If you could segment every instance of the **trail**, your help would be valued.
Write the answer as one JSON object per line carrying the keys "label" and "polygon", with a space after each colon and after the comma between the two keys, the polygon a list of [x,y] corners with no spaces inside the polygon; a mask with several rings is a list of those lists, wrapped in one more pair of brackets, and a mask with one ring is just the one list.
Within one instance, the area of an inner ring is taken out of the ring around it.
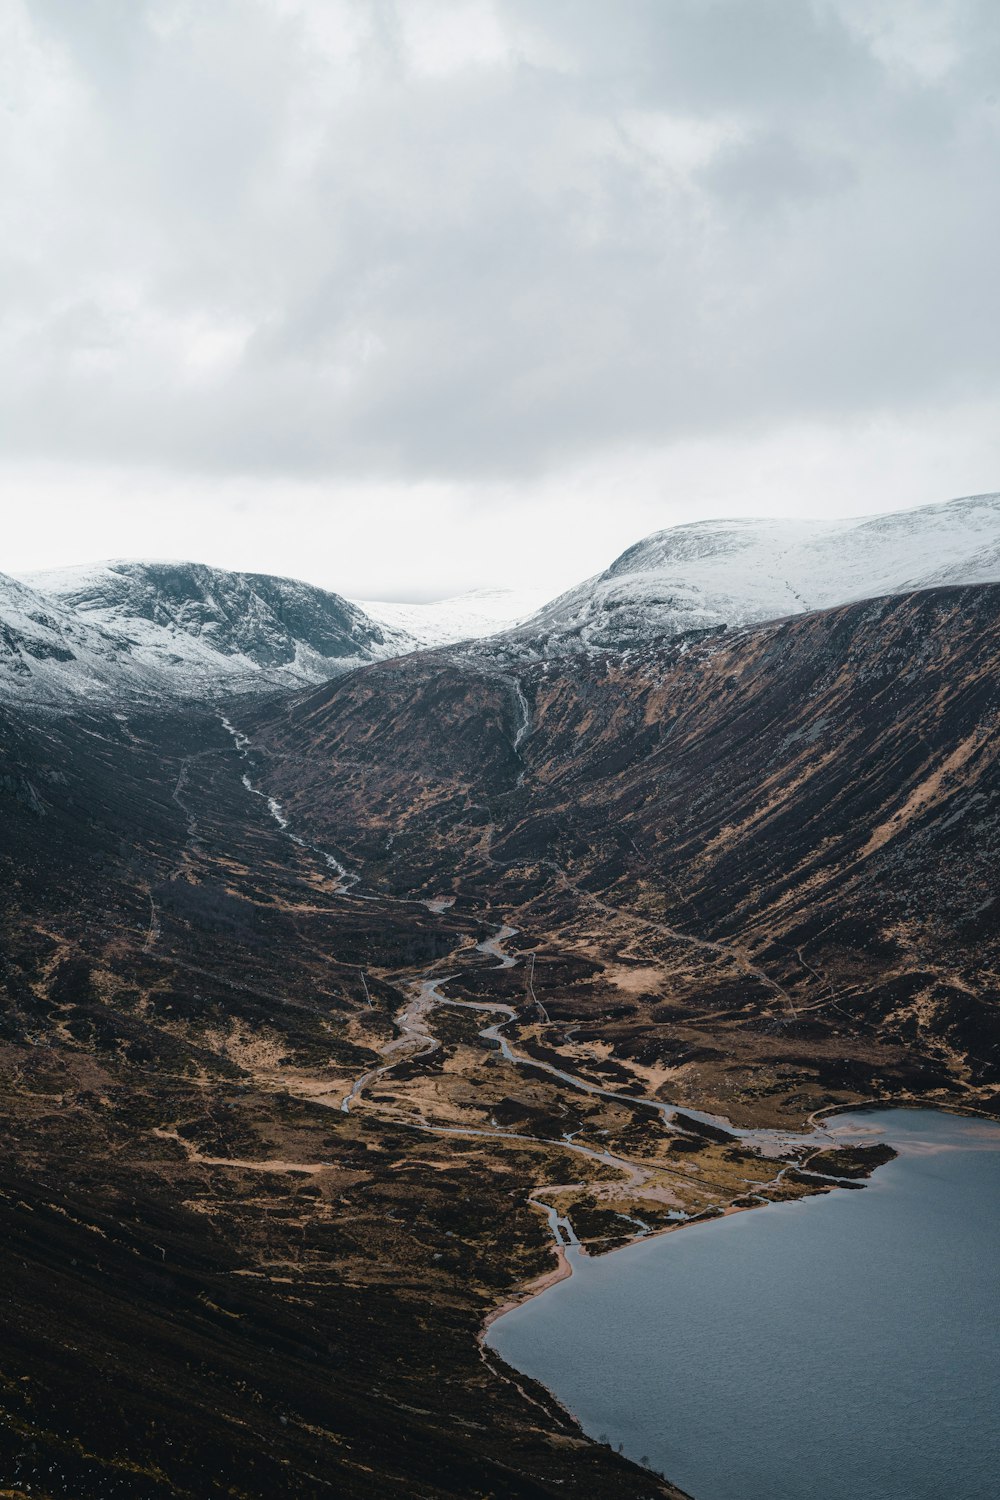
{"label": "trail", "polygon": [[186,841],[182,849],[180,857],[170,878],[175,879],[184,872],[187,863],[197,858],[203,841],[199,835],[197,817],[183,795],[187,787],[190,768],[192,762],[217,753],[212,750],[202,750],[184,756],[180,762],[177,779],[171,793],[171,799],[180,809],[185,819]]}
{"label": "trail", "polygon": [[173,1141],[183,1149],[189,1161],[201,1165],[226,1167],[269,1174],[292,1174],[315,1175],[327,1169],[330,1163],[299,1163],[272,1159],[260,1160],[249,1158],[230,1158],[209,1156],[201,1153],[193,1143],[181,1137],[176,1129],[153,1127],[151,1134],[160,1139]]}
{"label": "trail", "polygon": [[197,841],[197,822],[193,812],[183,799],[182,794],[187,782],[189,767],[194,755],[187,755],[181,761],[178,778],[171,794],[172,799],[181,809],[185,817],[189,850]]}
{"label": "trail", "polygon": [[143,946],[143,953],[151,952],[160,934],[159,913],[151,889],[147,893],[150,909],[149,922],[146,936]]}
{"label": "trail", "polygon": [[[515,1008],[498,1002],[474,1002],[453,1000],[440,994],[440,987],[458,977],[457,973],[440,976],[427,971],[411,983],[417,994],[394,1017],[400,1033],[380,1050],[385,1061],[359,1076],[341,1101],[340,1110],[346,1114],[373,1081],[389,1072],[398,1062],[432,1054],[442,1045],[425,1024],[436,1005],[499,1013],[506,1018],[483,1029],[480,1036],[500,1049],[501,1055],[515,1066],[545,1073],[582,1092],[621,1104],[655,1112],[670,1133],[688,1133],[675,1119],[679,1113],[722,1130],[764,1152],[781,1144],[783,1151],[800,1148],[802,1140],[788,1133],[744,1130],[719,1117],[692,1109],[683,1109],[645,1097],[605,1089],[551,1063],[516,1052],[500,1031],[519,1014]],[[781,986],[737,951],[719,943],[686,935],[666,925],[608,904],[579,887],[562,867],[544,860],[566,886],[609,916],[629,918],[682,943],[726,957],[779,993],[795,1015],[793,1004]],[[431,908],[442,903],[406,898],[366,897],[350,889],[360,881],[360,875],[348,871],[335,857],[291,832],[281,804],[254,785],[245,772],[242,779],[247,790],[263,799],[282,832],[297,846],[320,855],[341,877],[338,893],[356,899],[384,899]],[[497,968],[511,968],[522,960],[506,952],[503,944],[519,930],[503,923],[494,935],[475,945],[475,950],[497,958]],[[531,731],[530,710],[518,681],[506,678],[522,707],[522,722],[513,741],[517,749]],[[223,715],[221,721],[242,759],[249,763],[250,740]],[[549,1019],[533,988],[534,957],[533,953],[525,991],[542,1015]],[[427,1127],[437,1133],[458,1131],[458,1127]],[[590,1148],[576,1147],[570,1147],[591,1155]],[[537,1143],[567,1145],[566,1141]],[[500,1131],[504,1139],[518,1138]],[[631,1163],[628,1170],[640,1171]]]}
{"label": "trail", "polygon": [[616,907],[587,891],[571,878],[566,870],[552,861],[541,862],[556,872],[563,886],[572,890],[581,898],[606,914],[619,918],[629,919],[678,943],[723,957],[737,964],[745,974],[755,977],[783,1000],[793,1018],[798,1019],[798,1013],[792,998],[780,984],[758,966],[753,964],[742,950],[713,940],[704,939],[686,933],[629,909]]}
{"label": "trail", "polygon": [[[433,1054],[443,1045],[428,1024],[436,1007],[450,1007],[498,1017],[479,1032],[481,1037],[495,1046],[513,1066],[547,1074],[573,1089],[626,1106],[652,1111],[670,1133],[684,1133],[672,1105],[600,1087],[546,1061],[518,1053],[501,1031],[520,1015],[518,1009],[503,1002],[456,1000],[442,993],[442,988],[461,975],[462,969],[440,975],[427,971],[411,982],[412,996],[395,1016],[398,1034],[381,1048],[383,1061],[356,1078],[338,1106],[346,1114],[375,1080],[391,1072],[400,1062]],[[548,1151],[563,1151],[621,1174],[619,1188],[637,1195],[677,1202],[662,1184],[663,1176],[686,1177],[685,1171],[636,1161],[573,1139],[579,1132],[559,1138],[535,1136],[524,1132],[464,1125],[440,1125],[380,1108],[374,1117],[400,1128],[445,1138],[501,1141]],[[180,1145],[190,1162],[206,1166],[264,1173],[314,1175],[324,1171],[328,1163],[209,1156],[170,1128],[159,1128],[152,1134]],[[553,1186],[548,1184],[533,1187],[527,1201],[545,1214],[559,1255],[579,1245],[571,1221],[539,1197]],[[497,969],[509,969],[523,961],[505,947],[519,930],[503,922],[494,933],[473,945],[471,951],[495,959]],[[253,786],[245,773],[242,780],[249,791],[263,798],[279,827],[296,845],[322,854],[341,872],[341,894],[346,894],[344,866],[290,832],[280,803]],[[549,1020],[534,988],[534,952],[526,974],[526,998]],[[618,1216],[634,1228],[636,1239],[654,1232],[645,1220],[623,1212]],[[246,738],[226,723],[242,756],[246,757]],[[301,1003],[273,994],[266,997],[283,1005]],[[361,970],[366,999],[371,1007],[365,972]],[[734,1135],[750,1138],[755,1133],[733,1131]],[[659,1177],[662,1183],[651,1187],[651,1179]],[[701,1187],[716,1186],[701,1178]],[[678,1213],[678,1223],[688,1216]]]}
{"label": "trail", "polygon": [[[663,1169],[645,1167],[629,1159],[559,1138],[538,1137],[522,1133],[484,1127],[435,1125],[429,1122],[387,1112],[379,1115],[379,1119],[398,1126],[430,1134],[456,1138],[493,1139],[566,1150],[621,1171],[628,1177],[628,1187],[639,1188],[652,1176]],[[552,1191],[552,1186],[532,1188],[532,1193]]]}

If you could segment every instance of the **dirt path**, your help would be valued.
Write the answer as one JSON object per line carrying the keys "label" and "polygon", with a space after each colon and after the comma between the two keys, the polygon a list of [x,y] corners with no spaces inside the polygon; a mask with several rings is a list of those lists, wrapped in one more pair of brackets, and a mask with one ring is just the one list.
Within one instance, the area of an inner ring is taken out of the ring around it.
{"label": "dirt path", "polygon": [[576,895],[601,911],[616,918],[628,920],[665,936],[672,941],[723,957],[737,965],[743,973],[756,978],[780,997],[787,1007],[792,1017],[797,1019],[798,1013],[791,997],[783,987],[763,970],[752,962],[742,950],[716,941],[698,938],[629,909],[611,905],[581,887],[564,868],[550,861],[542,861],[546,866],[554,870],[565,888],[573,890]]}

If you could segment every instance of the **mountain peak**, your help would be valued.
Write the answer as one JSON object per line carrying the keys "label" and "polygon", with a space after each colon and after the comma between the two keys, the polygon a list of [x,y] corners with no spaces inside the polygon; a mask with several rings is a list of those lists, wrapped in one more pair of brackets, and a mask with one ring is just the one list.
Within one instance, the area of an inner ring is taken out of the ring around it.
{"label": "mountain peak", "polygon": [[875,596],[949,584],[1000,581],[1000,494],[987,493],[914,509],[846,519],[731,518],[692,522],[655,532],[625,550],[605,571],[561,596],[524,623],[521,633],[558,637],[563,643],[598,647],[622,647],[689,630],[753,623]]}
{"label": "mountain peak", "polygon": [[97,564],[35,573],[0,590],[7,637],[8,672],[21,694],[47,701],[123,693],[144,698],[167,694],[201,699],[215,694],[312,685],[350,668],[413,648],[410,638],[369,618],[358,606],[336,594],[289,578],[232,571],[188,561],[115,560]]}

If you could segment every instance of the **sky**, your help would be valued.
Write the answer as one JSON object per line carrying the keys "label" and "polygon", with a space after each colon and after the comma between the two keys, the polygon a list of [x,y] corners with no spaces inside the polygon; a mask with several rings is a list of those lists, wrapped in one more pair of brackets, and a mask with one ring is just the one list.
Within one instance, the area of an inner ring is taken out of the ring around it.
{"label": "sky", "polygon": [[0,570],[14,573],[117,556],[174,557],[297,576],[356,597],[424,599],[500,584],[555,592],[596,571],[650,530],[714,515],[865,515],[999,488],[1000,6],[993,0],[210,0],[0,0]]}

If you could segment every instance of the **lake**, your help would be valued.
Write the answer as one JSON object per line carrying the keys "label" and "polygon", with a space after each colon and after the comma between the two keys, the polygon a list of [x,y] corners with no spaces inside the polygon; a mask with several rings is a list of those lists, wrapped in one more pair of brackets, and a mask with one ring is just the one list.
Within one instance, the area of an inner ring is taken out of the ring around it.
{"label": "lake", "polygon": [[858,1191],[841,1191],[697,1224],[596,1259],[571,1249],[573,1276],[494,1322],[486,1340],[511,1365],[548,1385],[588,1431],[652,1466],[699,1500],[997,1500],[1000,1479],[1000,1125],[934,1111],[894,1109],[838,1116],[825,1127],[840,1143],[863,1144],[886,1139],[900,1154]]}

